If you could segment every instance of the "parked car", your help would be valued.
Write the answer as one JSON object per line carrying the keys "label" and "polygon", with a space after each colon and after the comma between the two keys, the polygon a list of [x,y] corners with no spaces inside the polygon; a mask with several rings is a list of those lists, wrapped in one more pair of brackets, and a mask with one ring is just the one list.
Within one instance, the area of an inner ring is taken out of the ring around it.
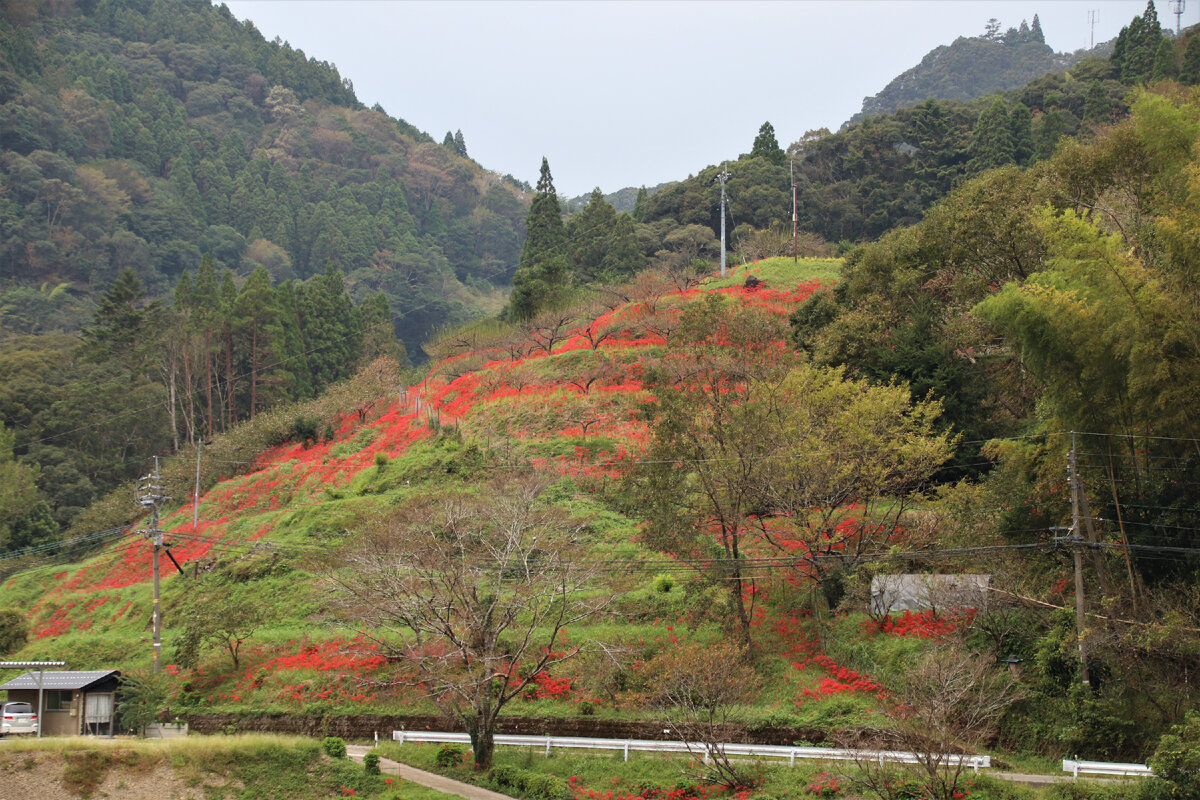
{"label": "parked car", "polygon": [[0,736],[5,736],[13,734],[33,734],[37,732],[38,720],[30,703],[24,702],[8,702],[3,704],[2,711],[0,715]]}

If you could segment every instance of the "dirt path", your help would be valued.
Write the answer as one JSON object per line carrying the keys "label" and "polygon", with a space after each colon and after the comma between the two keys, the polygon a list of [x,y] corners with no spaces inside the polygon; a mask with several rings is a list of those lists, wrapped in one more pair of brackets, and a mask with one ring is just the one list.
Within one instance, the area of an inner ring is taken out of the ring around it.
{"label": "dirt path", "polygon": [[[382,772],[397,775],[402,778],[442,792],[471,800],[515,800],[509,796],[422,770],[381,757],[380,766]],[[373,748],[366,746],[347,745],[347,756],[359,761]]]}

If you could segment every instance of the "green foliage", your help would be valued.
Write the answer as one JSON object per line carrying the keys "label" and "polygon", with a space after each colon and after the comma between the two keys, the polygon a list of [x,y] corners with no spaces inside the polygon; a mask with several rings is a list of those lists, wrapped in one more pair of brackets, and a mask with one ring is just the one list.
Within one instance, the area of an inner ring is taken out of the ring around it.
{"label": "green foliage", "polygon": [[774,129],[770,122],[764,122],[760,128],[751,148],[750,158],[764,158],[773,163],[779,165],[786,163],[786,155],[778,143]]}
{"label": "green foliage", "polygon": [[6,608],[0,610],[0,656],[12,653],[24,646],[28,638],[29,628],[25,615],[16,609]]}
{"label": "green foliage", "polygon": [[148,725],[156,721],[167,702],[169,687],[169,676],[164,673],[155,673],[148,671],[131,670],[122,674],[120,679],[121,687],[117,695],[116,712],[125,729],[140,733]]}
{"label": "green foliage", "polygon": [[461,745],[453,744],[444,744],[438,749],[435,761],[437,766],[444,769],[449,769],[461,766],[465,758],[465,750]]}
{"label": "green foliage", "polygon": [[556,194],[547,160],[543,158],[536,194],[531,205],[526,224],[526,237],[518,269],[513,278],[513,290],[508,309],[509,319],[526,320],[532,317],[540,310],[555,303],[569,284],[569,256],[567,246],[567,235],[558,198]]}
{"label": "green foliage", "polygon": [[333,759],[346,759],[346,746],[344,740],[339,737],[325,737],[321,742],[321,747],[325,754]]}
{"label": "green foliage", "polygon": [[373,752],[367,752],[363,758],[363,765],[365,773],[372,775],[377,775],[381,774],[380,763],[380,754]]}
{"label": "green foliage", "polygon": [[1147,762],[1156,775],[1170,785],[1170,790],[1165,796],[1173,798],[1196,797],[1200,792],[1200,713],[1189,712],[1184,722],[1173,727],[1161,737],[1155,750]]}

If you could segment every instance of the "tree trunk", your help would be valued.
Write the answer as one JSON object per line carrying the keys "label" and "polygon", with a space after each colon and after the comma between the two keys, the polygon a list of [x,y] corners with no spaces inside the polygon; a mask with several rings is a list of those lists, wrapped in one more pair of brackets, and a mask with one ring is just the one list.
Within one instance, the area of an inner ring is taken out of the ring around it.
{"label": "tree trunk", "polygon": [[179,453],[179,442],[176,406],[177,399],[176,392],[178,365],[178,354],[172,345],[171,350],[169,368],[169,401],[172,436],[173,453]]}
{"label": "tree trunk", "polygon": [[251,420],[254,419],[256,408],[256,396],[257,374],[258,358],[257,339],[258,325],[253,323],[252,330],[252,348],[250,368],[251,387],[250,408],[249,412]]}
{"label": "tree trunk", "polygon": [[232,334],[231,332],[226,336],[225,357],[226,385],[228,416],[228,426],[236,425],[236,403],[235,398],[232,353],[233,345]]}
{"label": "tree trunk", "polygon": [[494,752],[494,730],[492,722],[484,717],[477,716],[465,721],[470,738],[476,771],[485,771],[491,768]]}
{"label": "tree trunk", "polygon": [[211,334],[210,330],[206,326],[205,333],[205,357],[207,376],[207,424],[208,438],[211,439],[213,435],[214,418],[213,417],[213,380],[212,371]]}

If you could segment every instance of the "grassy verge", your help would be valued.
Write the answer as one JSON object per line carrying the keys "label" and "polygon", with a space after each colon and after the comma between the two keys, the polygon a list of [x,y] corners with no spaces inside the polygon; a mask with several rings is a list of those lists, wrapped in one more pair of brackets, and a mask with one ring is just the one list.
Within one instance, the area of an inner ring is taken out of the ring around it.
{"label": "grassy verge", "polygon": [[0,771],[30,770],[37,764],[61,763],[61,784],[71,796],[86,798],[100,795],[100,788],[108,777],[127,787],[140,780],[152,781],[165,766],[181,785],[195,790],[208,800],[319,800],[342,797],[369,798],[373,800],[440,800],[445,795],[405,784],[387,776],[367,774],[362,765],[346,759],[332,759],[323,753],[320,742],[296,737],[251,735],[223,737],[192,737],[162,742],[76,738],[9,740],[0,753]]}
{"label": "grassy verge", "polygon": [[[565,750],[552,751],[548,758],[540,748],[497,748],[493,771],[483,776],[472,771],[468,754],[457,767],[438,766],[439,745],[388,743],[381,744],[378,753],[388,758],[467,782],[472,782],[524,800],[804,800],[815,797],[836,797],[848,800],[880,797],[858,784],[863,777],[852,763],[798,760],[794,767],[779,761],[745,761],[747,772],[757,780],[755,790],[736,792],[700,781],[703,766],[690,759],[660,754],[632,753],[626,762],[622,752],[594,753]],[[1140,800],[1142,785],[1136,781],[1102,783],[1083,781],[1036,788],[1010,782],[984,773],[977,775],[966,773],[960,784],[962,800]],[[924,797],[917,785],[920,775],[898,769],[893,775],[892,796],[897,799]]]}

